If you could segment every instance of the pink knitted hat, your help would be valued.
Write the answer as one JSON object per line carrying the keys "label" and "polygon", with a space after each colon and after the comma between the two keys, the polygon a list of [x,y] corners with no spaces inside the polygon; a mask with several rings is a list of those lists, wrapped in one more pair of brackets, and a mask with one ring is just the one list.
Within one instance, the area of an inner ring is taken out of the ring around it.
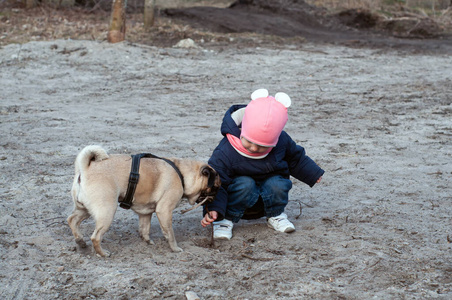
{"label": "pink knitted hat", "polygon": [[249,141],[258,145],[268,147],[272,147],[276,146],[279,137],[288,119],[287,109],[291,103],[290,97],[284,93],[278,93],[273,97],[268,95],[268,91],[264,89],[257,90],[251,95],[252,101],[247,105],[242,122],[242,126],[241,137],[245,138]]}

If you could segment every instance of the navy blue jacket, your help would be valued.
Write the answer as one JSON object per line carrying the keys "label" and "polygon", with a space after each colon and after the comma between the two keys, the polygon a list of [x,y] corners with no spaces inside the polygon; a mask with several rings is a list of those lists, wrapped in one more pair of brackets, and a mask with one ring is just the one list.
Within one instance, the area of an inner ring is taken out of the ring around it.
{"label": "navy blue jacket", "polygon": [[262,180],[276,175],[280,175],[288,179],[292,176],[312,187],[324,172],[313,160],[306,155],[304,148],[296,144],[284,130],[281,134],[277,144],[265,158],[259,159],[248,158],[238,153],[229,142],[225,135],[228,133],[240,138],[240,128],[231,117],[232,113],[239,109],[246,107],[246,105],[233,105],[225,114],[221,127],[221,132],[224,137],[214,151],[208,162],[219,174],[221,179],[222,185],[214,201],[207,206],[210,211],[216,211],[224,217],[227,204],[227,188],[234,178],[240,176],[249,176],[257,180]]}

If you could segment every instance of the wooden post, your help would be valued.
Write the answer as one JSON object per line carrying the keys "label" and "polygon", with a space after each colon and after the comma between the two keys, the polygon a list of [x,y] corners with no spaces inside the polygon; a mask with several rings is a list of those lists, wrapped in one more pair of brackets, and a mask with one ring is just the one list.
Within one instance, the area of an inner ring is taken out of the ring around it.
{"label": "wooden post", "polygon": [[110,43],[115,43],[123,41],[125,38],[126,25],[125,27],[126,20],[125,16],[126,8],[126,0],[113,0],[110,26],[107,38]]}
{"label": "wooden post", "polygon": [[145,31],[149,31],[149,30],[154,24],[155,18],[154,14],[155,8],[155,0],[145,0],[144,5],[144,27]]}

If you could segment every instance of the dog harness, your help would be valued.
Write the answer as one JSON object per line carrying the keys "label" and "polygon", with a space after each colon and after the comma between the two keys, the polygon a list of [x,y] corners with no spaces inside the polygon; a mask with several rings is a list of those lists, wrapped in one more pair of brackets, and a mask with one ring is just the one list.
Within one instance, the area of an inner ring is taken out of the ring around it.
{"label": "dog harness", "polygon": [[182,174],[177,166],[171,161],[165,158],[162,158],[149,153],[142,153],[140,154],[132,155],[132,163],[128,186],[126,194],[123,200],[119,202],[121,208],[126,209],[130,209],[132,205],[132,202],[134,195],[139,179],[139,170],[140,162],[141,158],[152,158],[164,160],[166,162],[171,166],[172,166],[178,175],[181,181],[183,189],[185,188],[184,183],[184,179]]}

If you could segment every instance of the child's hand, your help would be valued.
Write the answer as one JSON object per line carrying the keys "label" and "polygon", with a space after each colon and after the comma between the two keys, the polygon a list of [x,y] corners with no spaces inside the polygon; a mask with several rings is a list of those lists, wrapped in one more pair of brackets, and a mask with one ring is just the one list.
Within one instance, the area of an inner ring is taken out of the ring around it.
{"label": "child's hand", "polygon": [[208,213],[206,213],[204,217],[201,221],[201,225],[204,227],[208,226],[209,225],[217,219],[218,215],[219,214],[215,211],[211,211]]}
{"label": "child's hand", "polygon": [[316,182],[316,183],[320,183],[322,179],[322,176],[320,177],[319,178]]}

